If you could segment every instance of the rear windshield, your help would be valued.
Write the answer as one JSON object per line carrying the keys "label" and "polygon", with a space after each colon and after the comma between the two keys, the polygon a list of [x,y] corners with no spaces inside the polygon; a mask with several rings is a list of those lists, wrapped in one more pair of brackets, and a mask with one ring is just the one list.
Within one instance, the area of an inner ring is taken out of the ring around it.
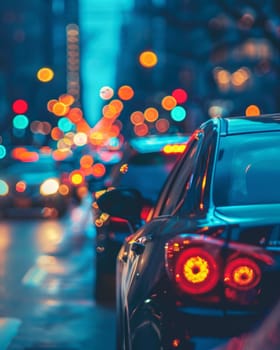
{"label": "rear windshield", "polygon": [[219,153],[214,179],[213,195],[213,199],[216,206],[228,206],[254,204],[267,204],[280,203],[280,131],[276,132],[254,133],[244,135],[234,135],[221,137]]}

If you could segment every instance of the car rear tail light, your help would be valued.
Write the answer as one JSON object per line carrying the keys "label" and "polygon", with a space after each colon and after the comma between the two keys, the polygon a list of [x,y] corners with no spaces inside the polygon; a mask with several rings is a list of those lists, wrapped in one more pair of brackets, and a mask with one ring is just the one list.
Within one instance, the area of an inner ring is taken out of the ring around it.
{"label": "car rear tail light", "polygon": [[203,294],[208,292],[213,289],[216,285],[219,279],[220,274],[219,272],[219,268],[213,256],[206,251],[202,248],[198,247],[193,247],[184,251],[178,258],[175,265],[175,280],[179,288],[183,291],[190,294]]}
{"label": "car rear tail light", "polygon": [[258,301],[263,288],[262,284],[263,272],[267,270],[275,265],[275,260],[270,253],[263,248],[236,242],[227,242],[223,240],[200,234],[182,234],[167,242],[165,249],[165,264],[168,276],[175,285],[176,290],[191,296],[196,300],[208,302],[218,302],[224,300],[235,303],[245,305],[254,304]]}
{"label": "car rear tail light", "polygon": [[253,260],[249,258],[245,257],[241,257],[228,262],[225,268],[224,277],[224,281],[227,286],[240,290],[244,290],[245,291],[253,288],[257,286],[261,279],[261,270],[258,264]]}

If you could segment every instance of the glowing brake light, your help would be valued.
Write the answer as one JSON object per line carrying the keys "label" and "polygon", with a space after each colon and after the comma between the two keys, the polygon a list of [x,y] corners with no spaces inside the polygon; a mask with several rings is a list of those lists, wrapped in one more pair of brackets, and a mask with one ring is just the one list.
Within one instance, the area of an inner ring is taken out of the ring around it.
{"label": "glowing brake light", "polygon": [[186,148],[186,144],[168,144],[163,147],[163,153],[168,154],[179,154],[184,152]]}
{"label": "glowing brake light", "polygon": [[249,258],[245,257],[240,257],[229,262],[225,269],[224,278],[224,282],[226,285],[239,290],[248,290],[253,288],[257,286],[261,279],[261,272],[260,268],[257,263],[253,260]]}
{"label": "glowing brake light", "polygon": [[208,292],[213,289],[216,285],[219,279],[220,274],[218,266],[213,256],[206,251],[202,248],[198,247],[194,247],[186,250],[181,253],[176,263],[175,268],[175,280],[179,288],[185,292],[192,294],[203,294]]}

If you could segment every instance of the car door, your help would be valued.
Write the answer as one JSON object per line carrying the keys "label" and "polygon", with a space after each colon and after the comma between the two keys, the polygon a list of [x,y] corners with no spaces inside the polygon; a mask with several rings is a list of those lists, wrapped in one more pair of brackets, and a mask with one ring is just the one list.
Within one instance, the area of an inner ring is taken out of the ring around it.
{"label": "car door", "polygon": [[[135,234],[131,236],[123,246],[119,258],[119,264],[122,264],[121,287],[121,292],[125,303],[127,303],[127,298],[141,300],[142,295],[145,293],[145,288],[149,288],[150,278],[145,276],[151,275],[155,277],[160,275],[160,267],[163,263],[164,243],[164,238],[162,238],[162,234],[167,226],[173,219],[174,223],[177,219],[174,215],[174,211],[180,203],[181,199],[184,198],[184,193],[190,189],[196,160],[202,141],[202,135],[196,134],[193,138],[184,157],[175,167],[162,190],[160,197],[155,208],[155,212],[152,219],[138,230]],[[145,283],[141,283],[142,275],[145,279]],[[139,294],[139,299],[135,297],[135,293]]]}

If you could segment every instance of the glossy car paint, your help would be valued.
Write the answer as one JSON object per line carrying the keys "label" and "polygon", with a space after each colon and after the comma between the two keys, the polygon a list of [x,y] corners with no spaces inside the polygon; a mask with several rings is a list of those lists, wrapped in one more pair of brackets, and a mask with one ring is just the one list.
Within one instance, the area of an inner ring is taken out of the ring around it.
{"label": "glossy car paint", "polygon": [[[272,192],[269,199],[259,188],[255,188],[257,197],[248,193],[248,204],[237,191],[232,205],[230,200],[226,199],[230,204],[218,206],[214,203],[225,203],[225,199],[219,197],[219,191],[234,192],[233,187],[226,181],[224,187],[215,184],[217,165],[223,155],[223,139],[236,136],[245,142],[254,136],[256,150],[263,146],[257,141],[274,134],[280,136],[280,115],[262,117],[213,119],[202,125],[191,137],[184,157],[177,163],[163,189],[156,205],[152,218],[127,239],[120,250],[117,260],[117,320],[118,330],[117,349],[133,350],[144,349],[199,349],[199,341],[206,338],[215,345],[225,342],[227,338],[248,331],[257,324],[277,300],[279,293],[280,261],[279,253],[280,239],[280,205],[279,190],[275,189],[276,197]],[[264,266],[261,282],[257,287],[258,293],[237,292],[225,284],[221,278],[214,292],[199,295],[184,293],[170,276],[170,268],[166,253],[169,246],[178,241],[178,237],[185,240],[191,246],[196,243],[208,247],[208,251],[219,259],[222,272],[228,263],[228,256],[235,254],[242,257],[248,255]],[[278,175],[275,155],[273,155],[269,173]],[[273,189],[268,178],[263,178],[263,187],[269,191]],[[242,172],[247,176],[248,168],[234,165],[235,172]],[[212,240],[215,248],[219,245],[224,249],[212,249]],[[227,294],[227,290],[233,293],[233,297]],[[276,143],[279,155],[280,145]],[[252,155],[258,160],[258,153]],[[119,202],[120,207],[126,203]],[[259,202],[263,197],[265,202]],[[268,159],[271,154],[267,152]],[[123,211],[125,218],[125,207]]]}

